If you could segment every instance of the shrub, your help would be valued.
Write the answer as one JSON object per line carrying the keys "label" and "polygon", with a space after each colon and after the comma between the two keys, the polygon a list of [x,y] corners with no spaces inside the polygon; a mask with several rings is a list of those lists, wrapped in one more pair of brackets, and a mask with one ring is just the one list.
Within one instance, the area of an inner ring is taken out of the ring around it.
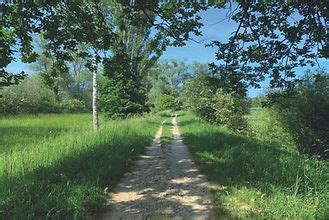
{"label": "shrub", "polygon": [[52,91],[45,86],[41,80],[39,76],[35,75],[28,78],[23,81],[19,84],[10,86],[2,89],[0,99],[0,114],[8,114],[31,113],[48,112],[52,112],[54,106],[56,101],[53,96]]}
{"label": "shrub", "polygon": [[176,104],[175,97],[174,97],[170,95],[162,94],[157,99],[155,104],[155,108],[154,111],[157,112],[167,110],[175,110]]}
{"label": "shrub", "polygon": [[209,122],[223,126],[231,129],[237,131],[239,131],[246,127],[246,121],[244,115],[248,113],[249,107],[249,103],[246,98],[240,95],[233,93],[229,93],[225,92],[220,89],[218,78],[205,74],[199,74],[201,75],[187,81],[180,99],[184,101],[184,107],[189,110],[191,110],[196,113],[197,116]]}
{"label": "shrub", "polygon": [[[124,87],[123,82],[115,82],[113,79],[111,82],[107,82],[102,84],[100,95],[100,99],[99,97],[101,111],[105,113],[106,117],[113,119],[125,118],[131,115],[137,115],[141,114],[146,110],[144,105],[135,100],[129,95],[122,91]],[[115,83],[118,87],[122,88],[115,88]]]}
{"label": "shrub", "polygon": [[249,111],[250,103],[244,98],[232,93],[225,93],[219,90],[214,95],[210,94],[201,93],[199,98],[195,102],[195,104],[192,110],[201,118],[209,122],[223,126],[235,131],[240,131],[244,129],[247,125],[246,120],[244,117]]}
{"label": "shrub", "polygon": [[55,98],[53,93],[42,81],[39,75],[32,75],[17,85],[13,85],[2,89],[0,97],[0,114],[3,115],[26,114],[48,113],[75,112],[80,112],[85,110],[85,106],[83,102],[76,99],[73,99],[63,92],[61,92],[61,100],[59,103]]}
{"label": "shrub", "polygon": [[66,113],[81,112],[85,111],[85,106],[83,102],[79,100],[70,98],[64,98],[60,103],[60,107],[61,111]]}
{"label": "shrub", "polygon": [[[213,96],[219,88],[219,83],[220,85],[218,78],[211,76],[208,74],[203,73],[193,78],[187,80],[184,86],[184,88],[180,96],[181,103],[182,101],[183,103],[183,108],[190,110],[196,108],[197,104],[198,108],[202,109],[202,105],[200,105],[199,101],[203,101],[204,105],[208,102],[206,100]],[[207,108],[202,110],[202,111],[206,110]],[[199,99],[202,98],[202,100]]]}
{"label": "shrub", "polygon": [[329,156],[328,150],[329,142],[329,127],[327,122],[329,121],[329,77],[327,73],[319,73],[311,74],[309,73],[304,77],[294,89],[287,90],[277,93],[273,93],[269,95],[273,104],[273,108],[277,113],[278,118],[290,132],[297,143],[300,151],[303,152],[328,158]]}
{"label": "shrub", "polygon": [[195,105],[190,104],[190,109],[194,112],[201,118],[209,122],[215,122],[215,114],[213,106],[213,102],[212,99],[213,95],[206,92],[207,91],[202,91],[199,97],[195,99],[194,104]]}
{"label": "shrub", "polygon": [[215,123],[219,124],[236,131],[240,131],[246,128],[247,123],[244,117],[249,111],[250,105],[248,101],[244,98],[237,96],[233,94],[229,94],[218,91],[212,99],[213,104],[214,114]]}

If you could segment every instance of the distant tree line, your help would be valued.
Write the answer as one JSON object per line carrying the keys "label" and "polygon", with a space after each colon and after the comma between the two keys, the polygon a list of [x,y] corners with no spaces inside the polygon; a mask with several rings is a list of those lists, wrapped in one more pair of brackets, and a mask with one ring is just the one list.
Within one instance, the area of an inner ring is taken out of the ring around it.
{"label": "distant tree line", "polygon": [[[149,111],[161,111],[169,108],[174,109],[187,108],[192,110],[205,120],[228,127],[238,132],[245,128],[245,115],[248,111],[250,103],[246,96],[247,89],[253,87],[258,88],[264,79],[269,79],[274,92],[267,95],[266,100],[268,105],[274,106],[282,112],[282,116],[291,115],[290,119],[297,118],[294,126],[302,129],[293,129],[293,125],[286,125],[296,133],[297,140],[304,136],[311,137],[304,148],[306,152],[323,155],[327,150],[327,125],[321,125],[320,121],[325,119],[329,110],[327,104],[328,98],[327,73],[320,77],[316,74],[308,79],[299,80],[295,72],[295,68],[308,65],[315,66],[319,58],[327,59],[329,55],[328,6],[327,1],[258,1],[210,1],[206,2],[182,1],[123,1],[119,0],[73,1],[59,1],[25,1],[14,3],[5,2],[1,4],[0,33],[0,63],[1,111],[8,113],[57,111],[61,112],[81,110],[93,105],[94,127],[97,131],[98,100],[101,108],[109,118],[120,118]],[[184,46],[187,40],[191,40],[191,33],[200,37],[201,19],[198,13],[212,7],[226,10],[227,19],[232,19],[237,23],[237,27],[226,42],[215,40],[207,45],[218,49],[215,55],[218,62],[207,65],[197,64],[187,67],[178,61],[158,61],[162,54],[168,46]],[[16,51],[23,62],[31,63],[38,74],[23,81],[24,73],[16,74],[10,73],[5,69],[15,58]],[[33,43],[37,34],[43,39],[36,48]],[[100,94],[98,94],[98,79],[101,75]],[[35,108],[37,99],[42,104]],[[8,87],[21,81],[22,84]],[[307,105],[317,105],[308,109]],[[319,104],[316,99],[322,100]]]}

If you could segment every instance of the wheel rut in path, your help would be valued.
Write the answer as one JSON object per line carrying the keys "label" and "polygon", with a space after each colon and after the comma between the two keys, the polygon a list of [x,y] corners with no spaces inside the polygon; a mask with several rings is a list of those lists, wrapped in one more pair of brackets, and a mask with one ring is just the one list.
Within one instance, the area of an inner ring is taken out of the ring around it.
{"label": "wheel rut in path", "polygon": [[151,146],[147,148],[146,154],[136,161],[132,172],[125,174],[120,184],[118,185],[109,201],[110,208],[108,212],[102,215],[102,219],[212,219],[212,209],[209,184],[206,180],[204,176],[199,173],[192,161],[191,156],[187,148],[182,142],[176,119],[177,115],[172,120],[172,127],[173,139],[170,145],[165,147],[161,147],[160,139],[162,132],[163,126],[161,125]]}

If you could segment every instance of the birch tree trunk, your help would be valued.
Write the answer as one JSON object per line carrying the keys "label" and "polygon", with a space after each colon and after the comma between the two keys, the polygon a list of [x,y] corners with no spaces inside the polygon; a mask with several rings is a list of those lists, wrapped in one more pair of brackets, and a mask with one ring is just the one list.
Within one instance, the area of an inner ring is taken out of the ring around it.
{"label": "birch tree trunk", "polygon": [[94,131],[98,131],[99,126],[98,117],[98,89],[97,72],[97,67],[96,54],[94,54],[93,67],[93,83],[92,85],[93,89],[92,96],[92,100],[93,118],[93,127]]}

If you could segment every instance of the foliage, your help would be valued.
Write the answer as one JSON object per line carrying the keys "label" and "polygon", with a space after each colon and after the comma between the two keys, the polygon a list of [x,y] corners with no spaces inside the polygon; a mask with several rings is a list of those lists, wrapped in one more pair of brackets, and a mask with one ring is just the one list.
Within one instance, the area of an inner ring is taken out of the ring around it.
{"label": "foliage", "polygon": [[248,113],[249,109],[249,104],[247,100],[234,94],[229,94],[221,92],[223,91],[218,90],[215,94],[211,95],[209,94],[200,96],[196,101],[193,108],[194,112],[201,118],[209,122],[223,126],[231,129],[236,131],[240,131],[246,128],[246,122],[244,116]]}
{"label": "foliage", "polygon": [[160,63],[159,68],[160,74],[160,78],[164,81],[167,88],[167,91],[168,95],[177,96],[178,96],[182,89],[183,84],[186,79],[190,77],[188,72],[187,71],[187,67],[184,61],[181,61],[172,59],[170,60],[165,60]]}
{"label": "foliage", "polygon": [[81,101],[76,99],[68,98],[67,97],[62,100],[61,99],[60,106],[61,112],[68,113],[72,113],[81,112],[85,111],[85,104]]}
{"label": "foliage", "polygon": [[219,88],[219,82],[218,78],[215,77],[210,75],[209,72],[202,72],[204,73],[199,73],[195,74],[195,77],[189,79],[184,83],[184,87],[180,96],[180,100],[181,99],[183,103],[183,107],[186,109],[194,109],[196,103],[197,105],[198,101],[202,101],[209,98],[214,95]]}
{"label": "foliage", "polygon": [[214,118],[216,123],[237,131],[243,130],[246,126],[246,122],[244,117],[249,111],[250,106],[248,101],[244,98],[237,96],[234,94],[227,94],[220,91],[217,91],[211,101],[213,103],[212,107],[214,110]]}
{"label": "foliage", "polygon": [[53,95],[51,90],[45,86],[39,76],[34,75],[24,80],[18,85],[13,85],[9,87],[3,88],[1,92],[0,103],[0,114],[10,114],[29,113],[48,112],[57,111],[56,101]]}
{"label": "foliage", "polygon": [[258,108],[266,106],[267,101],[267,97],[265,95],[262,95],[255,97],[251,99],[251,106],[255,108]]}
{"label": "foliage", "polygon": [[[9,73],[4,71],[4,69],[0,69],[0,88],[8,86],[15,84],[17,84],[27,76],[27,74],[26,73],[22,71],[21,73],[17,74]],[[1,54],[3,53],[1,52],[0,52]],[[2,49],[1,46],[0,48]]]}
{"label": "foliage", "polygon": [[328,73],[318,72],[320,73],[308,73],[300,81],[295,88],[272,94],[269,95],[273,104],[274,109],[276,110],[278,119],[283,123],[293,136],[298,144],[300,151],[315,155],[322,156],[329,159],[328,149],[329,143],[329,126],[325,122],[329,121],[329,78]]}
{"label": "foliage", "polygon": [[[155,39],[165,39],[165,45],[183,46],[192,33],[197,36],[201,35],[200,28],[202,24],[198,12],[213,6],[227,11],[227,16],[238,24],[236,31],[232,33],[228,43],[213,41],[212,46],[218,47],[217,59],[225,62],[218,65],[212,64],[214,70],[222,75],[229,83],[229,87],[236,87],[240,89],[246,86],[259,86],[259,82],[265,79],[265,75],[270,76],[272,87],[281,87],[291,84],[295,76],[293,69],[298,66],[303,66],[309,64],[314,65],[318,57],[328,58],[328,34],[326,26],[326,14],[327,6],[325,1],[307,1],[300,4],[293,1],[282,2],[237,2],[233,5],[231,1],[211,1],[207,4],[198,2],[152,1],[119,1],[113,1],[122,6],[129,15],[134,23],[147,22],[155,29]],[[0,35],[3,49],[0,66],[2,78],[16,78],[3,70],[13,60],[14,46],[18,44],[24,62],[32,62],[36,57],[32,45],[32,34],[43,32],[49,42],[49,46],[59,60],[69,60],[68,49],[76,50],[79,44],[84,43],[96,50],[108,51],[115,37],[112,26],[113,11],[107,1],[89,1],[69,2],[54,1],[50,4],[41,1],[39,2],[5,3],[0,5],[2,13],[0,23],[2,27]],[[153,15],[157,15],[159,19],[155,20]]]}
{"label": "foliage", "polygon": [[157,100],[155,106],[154,111],[157,112],[168,110],[175,110],[176,104],[175,99],[176,98],[170,95],[162,94],[164,95],[160,95]]}
{"label": "foliage", "polygon": [[105,60],[104,66],[104,70],[106,77],[103,81],[101,85],[100,106],[102,111],[110,118],[121,118],[126,117],[133,114],[140,114],[147,110],[145,105],[146,99],[146,93],[144,89],[142,79],[136,73],[131,71],[125,67],[129,66],[130,61],[129,56],[125,53],[116,53],[111,59]]}
{"label": "foliage", "polygon": [[184,143],[189,147],[200,170],[213,184],[215,213],[218,218],[237,219],[243,218],[264,219],[282,218],[293,219],[326,219],[328,215],[329,188],[327,182],[329,175],[328,163],[298,154],[293,139],[281,124],[268,109],[258,109],[250,111],[252,115],[248,115],[248,122],[252,132],[249,136],[239,135],[226,129],[206,123],[200,120],[188,112],[177,120],[181,128]]}
{"label": "foliage", "polygon": [[[184,82],[190,77],[190,73],[188,71],[188,67],[184,61],[176,60],[173,59],[169,60],[164,60],[157,63],[157,64],[149,73],[148,79],[150,84],[150,90],[148,94],[148,103],[152,108],[157,104],[157,100],[159,99],[161,95],[167,95],[175,97],[178,97],[182,90]],[[177,98],[175,102],[178,108],[180,100]]]}
{"label": "foliage", "polygon": [[111,48],[112,53],[125,53],[130,59],[131,63],[127,63],[127,68],[128,68],[140,77],[145,77],[149,69],[154,66],[154,65],[162,54],[167,45],[165,38],[157,38],[151,34],[152,24],[156,16],[154,13],[149,13],[147,18],[142,11],[135,11],[132,6],[135,3],[130,3],[131,5],[126,6],[118,1],[114,1],[110,4],[113,17],[114,33],[116,37]]}
{"label": "foliage", "polygon": [[244,117],[248,113],[249,107],[249,103],[244,97],[234,93],[226,93],[220,88],[221,84],[219,79],[206,73],[207,74],[201,74],[187,81],[184,88],[181,98],[185,102],[184,106],[188,109],[193,111],[201,118],[209,122],[225,126],[233,130],[239,131],[246,127],[246,123]]}
{"label": "foliage", "polygon": [[143,152],[145,147],[150,144],[157,129],[163,118],[156,116],[105,123],[103,123],[99,133],[92,132],[90,122],[92,118],[90,114],[68,114],[56,115],[49,115],[4,117],[0,122],[0,138],[1,142],[0,165],[0,218],[5,219],[11,218],[18,219],[58,218],[62,219],[83,218],[90,218],[95,212],[99,212],[105,206],[108,191],[112,191],[115,185],[127,170],[132,160],[138,155]]}
{"label": "foliage", "polygon": [[[111,48],[113,55],[104,61],[104,82],[101,89],[101,100],[102,111],[106,112],[106,115],[112,118],[125,117],[132,114],[140,114],[147,110],[146,101],[146,96],[147,88],[145,88],[145,82],[148,71],[156,62],[165,48],[165,44],[164,39],[159,39],[151,36],[151,28],[152,26],[142,12],[135,12],[134,17],[130,16],[133,11],[132,7],[124,6],[115,1],[110,4],[113,11],[113,22],[115,29],[116,38],[114,44]],[[149,17],[155,19],[154,14]],[[136,23],[136,20],[141,21]]]}
{"label": "foliage", "polygon": [[0,103],[0,114],[3,115],[23,114],[51,113],[68,112],[78,112],[85,111],[85,105],[81,101],[74,99],[70,98],[65,92],[60,90],[58,94],[61,100],[60,103],[56,100],[53,93],[43,82],[43,81],[39,75],[33,75],[23,80],[19,85],[12,85],[1,90]]}
{"label": "foliage", "polygon": [[217,40],[213,41],[211,45],[217,48],[216,59],[222,61],[218,65],[212,64],[213,68],[231,82],[241,82],[242,79],[247,86],[252,86],[259,87],[259,82],[263,81],[266,77],[271,79],[270,83],[272,87],[285,87],[294,83],[296,78],[294,68],[301,66],[310,65],[315,66],[317,58],[328,58],[329,54],[328,46],[328,32],[326,24],[327,14],[326,16],[327,5],[325,1],[306,1],[301,4],[293,1],[280,2],[278,1],[261,1],[254,3],[250,1],[243,1],[234,5],[230,2],[226,3],[230,11],[227,16],[237,23],[237,28],[231,35],[227,43]]}
{"label": "foliage", "polygon": [[77,52],[72,51],[70,57],[71,55],[71,60],[67,62],[67,65],[69,69],[69,73],[70,77],[69,78],[68,83],[66,83],[67,88],[66,89],[69,94],[74,98],[81,101],[85,104],[86,107],[91,109],[91,102],[92,96],[91,98],[92,82],[92,75],[90,71],[87,67],[87,65],[88,61],[86,57],[81,57],[80,54],[82,53],[86,53],[87,47],[86,49],[86,45],[81,44]]}
{"label": "foliage", "polygon": [[[77,2],[63,1],[43,2],[28,2],[12,3],[6,2],[0,5],[2,14],[0,22],[2,28],[0,34],[2,46],[0,66],[1,72],[1,83],[4,79],[16,77],[9,77],[10,73],[6,72],[5,68],[14,58],[14,51],[13,46],[17,46],[20,51],[22,62],[32,62],[36,59],[37,55],[33,50],[32,39],[32,35],[36,33],[44,33],[44,37],[48,41],[47,45],[54,54],[57,61],[62,63],[66,60],[70,60],[69,50],[76,51],[81,44],[86,44],[89,48],[88,53],[94,53],[100,51],[109,51],[111,46],[115,46],[113,42],[116,36],[113,32],[114,30],[112,21],[115,13],[108,1],[84,1]],[[182,2],[176,3],[170,1],[162,3],[158,1],[144,2],[132,2],[119,0],[113,1],[124,8],[124,14],[128,14],[132,22],[136,24],[140,23],[148,23],[155,28],[155,39],[165,39],[165,45],[183,46],[189,37],[190,31],[196,35],[202,34],[197,30],[202,26],[199,21],[201,18],[195,14],[202,9],[199,4],[195,4]],[[154,20],[154,14],[160,15],[157,21]],[[90,58],[92,54],[85,54]],[[96,58],[101,58],[99,53]]]}
{"label": "foliage", "polygon": [[55,99],[59,102],[61,97],[60,96],[60,90],[64,88],[67,89],[68,85],[72,81],[69,73],[69,69],[65,63],[56,61],[54,56],[50,54],[49,48],[47,48],[47,41],[40,36],[35,41],[38,46],[40,51],[34,63],[33,62],[30,66],[32,70],[40,75],[45,85],[47,85],[53,92]]}
{"label": "foliage", "polygon": [[39,74],[45,85],[47,85],[53,92],[55,98],[59,103],[63,97],[60,93],[63,93],[63,91],[68,94],[75,99],[81,100],[87,108],[91,106],[91,98],[89,92],[91,85],[91,75],[90,71],[86,68],[87,59],[79,56],[80,53],[85,53],[86,47],[83,45],[80,46],[78,52],[70,51],[71,60],[64,63],[57,62],[54,55],[47,46],[47,41],[44,39],[42,34],[34,41],[38,46],[38,56],[34,62],[30,64],[30,68],[35,74]]}
{"label": "foliage", "polygon": [[[68,49],[76,50],[81,42],[91,45],[95,48],[107,48],[108,43],[111,38],[111,30],[104,21],[104,14],[94,12],[99,11],[100,2],[89,2],[85,1],[75,2],[69,2],[53,1],[51,4],[43,2],[35,2],[7,3],[1,4],[2,17],[1,15],[1,26],[4,27],[1,32],[9,33],[8,35],[10,40],[4,42],[5,46],[9,48],[7,52],[3,55],[5,59],[1,59],[1,68],[5,68],[13,59],[13,50],[12,46],[19,44],[19,49],[21,53],[21,60],[24,62],[34,62],[38,54],[33,50],[32,39],[32,34],[39,33],[43,33],[50,51],[54,53],[54,57],[57,63],[63,64],[65,60],[69,59]],[[98,30],[102,30],[101,35],[99,34]]]}

